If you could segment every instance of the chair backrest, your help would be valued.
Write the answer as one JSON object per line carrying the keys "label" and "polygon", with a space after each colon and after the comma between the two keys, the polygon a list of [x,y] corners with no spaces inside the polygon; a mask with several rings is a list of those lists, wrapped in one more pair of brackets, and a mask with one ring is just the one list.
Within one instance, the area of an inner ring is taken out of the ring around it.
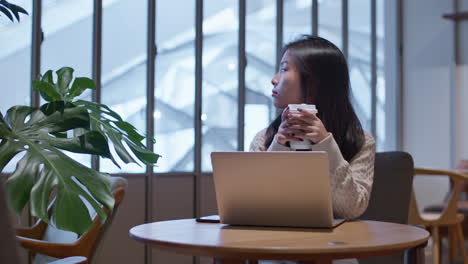
{"label": "chair backrest", "polygon": [[411,155],[405,152],[381,152],[376,154],[375,160],[374,177],[372,189],[368,207],[360,219],[373,220],[397,223],[403,224],[407,224],[410,205],[413,179],[414,164]]}
{"label": "chair backrest", "polygon": [[[106,222],[102,225],[99,217],[91,206],[88,206],[88,210],[90,211],[90,215],[94,218],[92,228],[82,235],[79,238],[76,233],[57,229],[50,225],[47,226],[42,239],[44,241],[55,243],[73,244],[75,248],[71,255],[85,256],[91,264],[96,251],[115,215],[120,204],[124,198],[127,181],[121,177],[111,177],[111,189],[113,193],[115,201],[114,208],[110,214],[106,208],[105,210],[108,215]],[[68,257],[57,252],[58,256],[49,256],[41,254],[36,254],[33,263],[38,264],[48,263],[62,257]]]}
{"label": "chair backrest", "polygon": [[[368,207],[360,219],[367,220],[372,220],[390,222],[403,224],[407,224],[411,198],[412,189],[414,164],[411,155],[405,152],[382,152],[376,153],[374,171],[374,177],[372,189]],[[360,264],[393,264],[404,263],[404,254],[395,254],[387,256],[367,258],[358,260]]]}
{"label": "chair backrest", "polygon": [[2,264],[13,264],[20,263],[18,254],[17,249],[17,242],[15,238],[15,233],[9,216],[10,212],[7,204],[6,199],[3,183],[0,178],[0,232],[1,236],[0,243],[0,259]]}
{"label": "chair backrest", "polygon": [[416,198],[414,192],[413,192],[412,196],[409,219],[409,223],[417,225],[431,226],[438,225],[441,223],[444,223],[456,221],[457,217],[457,202],[459,198],[461,190],[462,190],[461,186],[465,181],[466,177],[458,171],[448,170],[432,169],[418,168],[414,168],[414,176],[422,175],[427,176],[445,176],[449,177],[451,184],[449,194],[448,192],[447,206],[444,207],[440,213],[440,217],[433,219],[424,219],[421,215],[418,207]]}

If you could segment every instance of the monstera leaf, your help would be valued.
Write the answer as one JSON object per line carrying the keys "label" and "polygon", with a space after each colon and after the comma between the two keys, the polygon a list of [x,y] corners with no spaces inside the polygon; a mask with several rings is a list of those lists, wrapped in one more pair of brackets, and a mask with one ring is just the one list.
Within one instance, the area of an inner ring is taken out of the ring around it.
{"label": "monstera leaf", "polygon": [[88,230],[92,223],[87,207],[83,203],[81,199],[86,200],[104,221],[106,216],[100,204],[112,210],[114,201],[110,191],[108,176],[86,167],[68,157],[59,149],[82,153],[92,153],[109,157],[110,153],[106,140],[99,132],[91,131],[79,136],[67,138],[54,136],[54,134],[78,128],[88,129],[89,125],[89,115],[86,109],[77,107],[63,109],[63,112],[56,111],[49,115],[45,115],[41,110],[25,106],[16,106],[9,109],[5,118],[0,116],[0,136],[2,140],[0,146],[0,171],[15,156],[21,153],[25,153],[18,163],[14,172],[7,180],[6,185],[11,205],[16,212],[20,212],[30,199],[31,213],[49,223],[48,211],[49,199],[54,186],[58,189],[52,208],[55,226],[60,229],[73,231],[80,234]]}
{"label": "monstera leaf", "polygon": [[[73,68],[64,67],[56,71],[57,79],[55,83],[51,69],[33,81],[33,88],[48,102],[39,108],[24,106],[16,106],[9,109],[5,118],[0,112],[0,171],[17,155],[23,154],[12,175],[8,178],[6,184],[10,203],[15,212],[20,212],[29,201],[32,214],[47,222],[55,224],[57,228],[82,234],[88,230],[92,223],[87,207],[91,205],[104,222],[106,217],[102,205],[112,211],[114,201],[110,189],[109,176],[82,165],[65,154],[63,150],[79,153],[90,154],[110,159],[118,166],[109,149],[109,142],[112,142],[117,154],[124,163],[139,162],[152,166],[157,162],[159,155],[147,150],[142,142],[146,138],[138,133],[134,127],[105,105],[75,99],[87,89],[95,89],[95,84],[91,79],[83,77],[73,79]],[[48,208],[52,191],[57,189],[51,210],[53,221],[49,220]]]}
{"label": "monstera leaf", "polygon": [[[68,87],[73,77],[73,69],[69,67],[63,67],[57,71],[57,83],[54,82],[51,70],[47,71],[40,79],[33,82],[34,89],[39,91],[42,97],[46,100],[52,103],[42,107],[43,111],[49,113],[55,111],[63,111],[64,108],[77,106],[88,110],[90,117],[90,124],[91,130],[98,132],[105,137],[107,141],[111,141],[116,152],[120,159],[125,163],[139,163],[131,156],[129,149],[139,161],[147,165],[151,165],[156,164],[160,156],[148,150],[142,142],[146,138],[138,133],[135,127],[121,118],[118,114],[105,105],[83,100],[73,100],[78,96],[82,94],[86,89],[95,89],[95,85],[92,80],[84,77],[76,78],[70,88]],[[111,155],[105,157],[111,159],[116,166],[120,167],[115,158]],[[155,139],[152,139],[153,144]],[[65,102],[62,104],[58,103]]]}
{"label": "monstera leaf", "polygon": [[[113,143],[115,151],[122,161],[126,163],[138,163],[130,154],[125,146],[125,143],[138,159],[140,161],[147,165],[151,165],[156,164],[160,156],[146,149],[146,147],[141,142],[145,137],[139,134],[134,126],[125,121],[115,112],[105,105],[80,100],[73,103],[79,106],[81,106],[89,110],[90,114],[92,131],[98,131]],[[119,166],[113,157],[111,158],[115,165]],[[153,145],[154,143],[154,139],[152,139]]]}
{"label": "monstera leaf", "polygon": [[48,70],[44,75],[33,81],[33,90],[39,91],[40,95],[48,102],[60,101],[69,102],[73,100],[76,97],[82,94],[86,89],[90,89],[95,90],[96,88],[94,81],[88,78],[84,77],[75,78],[70,88],[69,86],[73,78],[73,74],[74,70],[69,67],[63,67],[56,72],[57,76],[57,83],[54,82],[53,77],[52,70]]}
{"label": "monstera leaf", "polygon": [[17,20],[18,22],[20,21],[20,17],[19,15],[20,13],[28,15],[27,11],[25,10],[21,7],[17,5],[9,3],[8,1],[4,0],[0,0],[0,12],[7,16],[13,23],[14,21],[13,15]]}

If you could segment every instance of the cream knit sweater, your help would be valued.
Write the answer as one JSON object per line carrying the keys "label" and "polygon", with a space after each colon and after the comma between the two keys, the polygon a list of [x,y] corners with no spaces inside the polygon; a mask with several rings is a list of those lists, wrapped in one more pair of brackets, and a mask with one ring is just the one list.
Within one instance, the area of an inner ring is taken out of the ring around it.
{"label": "cream knit sweater", "polygon": [[[339,148],[332,134],[318,143],[313,145],[312,150],[317,151],[327,151],[329,158],[333,209],[335,218],[343,218],[350,219],[358,217],[364,212],[367,207],[372,186],[374,170],[375,148],[375,143],[374,139],[367,131],[365,134],[365,142],[360,151],[348,162],[344,159]],[[268,149],[264,149],[265,135],[266,129],[262,129],[254,138],[250,146],[250,151],[291,151],[290,148],[280,144],[274,139]]]}

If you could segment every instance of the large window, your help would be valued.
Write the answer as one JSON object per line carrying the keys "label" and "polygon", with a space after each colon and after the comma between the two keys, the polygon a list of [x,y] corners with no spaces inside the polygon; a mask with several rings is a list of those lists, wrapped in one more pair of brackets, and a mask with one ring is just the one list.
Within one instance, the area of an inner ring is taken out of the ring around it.
{"label": "large window", "polygon": [[368,22],[371,21],[371,1],[367,0],[355,0],[349,8],[349,58],[348,56],[349,69],[355,109],[365,130],[372,131],[372,94],[371,71],[371,60],[372,56],[371,49],[371,24]]}
{"label": "large window", "polygon": [[[319,17],[318,18],[318,35],[327,39],[334,43],[338,47],[343,50],[343,29],[342,25],[343,21],[343,0],[326,0],[324,1],[319,1],[318,10]],[[354,1],[351,0],[349,5],[351,6],[354,5]],[[367,12],[364,9],[363,12]]]}
{"label": "large window", "polygon": [[247,64],[245,72],[246,102],[245,107],[244,146],[244,150],[249,150],[250,143],[258,131],[268,126],[275,116],[276,112],[272,102],[271,94],[272,89],[271,80],[276,71],[275,67],[276,55],[275,45],[276,37],[276,29],[275,25],[277,16],[276,11],[276,6],[269,1],[247,1],[246,14],[246,56]]}
{"label": "large window", "polygon": [[[30,77],[31,67],[40,72],[65,66],[75,67],[75,76],[89,76],[99,73],[100,87],[100,101],[110,106],[145,134],[156,139],[154,150],[163,156],[153,173],[186,173],[195,174],[211,172],[210,152],[248,150],[251,141],[257,132],[266,127],[278,114],[271,101],[271,79],[276,71],[276,60],[281,51],[278,39],[284,44],[303,34],[310,34],[317,28],[317,34],[330,40],[343,50],[348,59],[351,77],[353,102],[364,128],[376,135],[379,150],[384,148],[388,135],[396,133],[385,126],[391,108],[387,103],[388,93],[384,72],[384,0],[284,0],[280,1],[260,0],[150,0],[146,1],[118,0],[103,0],[101,12],[101,41],[94,41],[96,21],[95,1],[84,0],[42,1],[41,26],[45,39],[38,47],[41,58],[39,68],[31,64],[31,42],[32,16],[24,16],[20,24],[0,20],[0,40],[2,44],[0,66],[4,96],[0,97],[0,108],[3,113],[13,104],[30,104]],[[131,165],[118,169],[107,160],[100,160],[100,169],[112,173],[146,173],[146,168]],[[153,72],[149,71],[149,45],[157,50]],[[17,1],[32,13],[32,1]],[[150,31],[155,35],[155,42],[148,44]],[[241,69],[240,55],[246,58],[245,68]],[[155,122],[151,130],[147,122],[150,118]],[[154,25],[147,16],[155,13]],[[156,7],[153,13],[148,9],[152,2]],[[154,98],[148,99],[149,90],[154,92]],[[146,103],[154,99],[154,107]],[[93,71],[98,65],[101,71]],[[82,160],[86,164],[90,164],[90,160]],[[92,98],[88,92],[85,97]],[[241,26],[242,18],[246,23]]]}
{"label": "large window", "polygon": [[[42,7],[41,26],[43,33],[44,40],[41,44],[41,60],[40,67],[42,73],[50,69],[55,71],[65,66],[75,68],[74,76],[91,76],[92,66],[92,22],[93,6],[91,1],[85,0],[77,0],[75,1],[42,1]],[[91,166],[91,160],[89,156],[70,152],[66,154],[77,160],[87,166]],[[87,100],[91,99],[91,91],[87,91],[81,96]],[[46,102],[41,98],[41,104]],[[56,77],[54,72],[54,78]]]}
{"label": "large window", "polygon": [[237,73],[238,69],[238,23],[239,19],[238,4],[238,0],[205,0],[203,4],[203,53],[202,62],[203,66],[202,77],[202,113],[201,117],[202,123],[202,171],[211,171],[211,166],[210,153],[214,151],[232,151],[237,149],[238,117],[238,88],[239,86]]}
{"label": "large window", "polygon": [[43,30],[44,40],[41,45],[41,67],[42,71],[50,69],[57,70],[62,67],[67,66],[71,67],[75,69],[74,76],[91,76],[92,66],[91,62],[92,58],[92,20],[93,8],[92,1],[86,0],[76,0],[72,1],[42,1],[42,8],[41,27]]}
{"label": "large window", "polygon": [[283,42],[286,43],[291,41],[303,34],[312,34],[312,20],[313,16],[312,1],[307,0],[303,1],[291,0],[284,1],[283,12],[284,21],[283,28]]}
{"label": "large window", "polygon": [[[156,11],[156,41],[157,51],[156,62],[155,109],[153,114],[156,143],[154,147],[157,152],[163,155],[156,170],[158,172],[192,172],[194,168],[195,148],[194,150],[195,136],[194,120],[195,116],[194,108],[195,102],[195,11],[186,12],[182,10],[195,10],[195,1],[177,0],[163,0],[157,2]],[[184,9],[179,8],[183,5]]]}
{"label": "large window", "polygon": [[[147,21],[146,17],[147,11],[147,3],[144,1],[121,0],[117,1],[104,1],[102,15],[102,51],[101,102],[108,105],[124,119],[132,124],[140,131],[146,131],[146,62],[147,58],[146,49]],[[145,172],[145,168],[132,163],[127,165],[123,165],[121,170],[117,167],[108,159],[101,159],[101,169],[107,172],[112,172],[141,173]],[[115,150],[111,146],[111,151]]]}
{"label": "large window", "polygon": [[389,63],[385,62],[385,19],[384,7],[385,1],[383,0],[377,0],[376,13],[376,49],[377,47],[376,56],[376,97],[376,124],[377,146],[377,150],[381,151],[394,144],[394,140],[389,138],[391,137],[395,138],[393,131],[386,131],[389,126],[385,124],[394,122],[387,113],[387,111],[394,111],[394,107],[389,102],[390,100],[386,97],[390,92],[387,88],[385,80],[385,65]]}

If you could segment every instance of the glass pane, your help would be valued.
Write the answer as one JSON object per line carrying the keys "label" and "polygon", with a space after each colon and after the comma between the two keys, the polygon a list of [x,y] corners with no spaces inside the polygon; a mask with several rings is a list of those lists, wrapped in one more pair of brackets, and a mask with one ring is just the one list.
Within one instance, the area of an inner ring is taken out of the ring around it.
{"label": "glass pane", "polygon": [[[104,2],[103,9],[102,65],[102,102],[106,104],[120,115],[123,119],[136,127],[140,133],[146,134],[146,72],[147,10],[147,1],[117,0]],[[145,166],[139,166],[135,164],[128,164],[121,166],[122,169],[117,168],[108,158],[101,160],[101,170],[114,173],[121,172],[127,172],[140,173],[145,171]],[[115,155],[115,151],[111,147],[111,152]]]}
{"label": "glass pane", "polygon": [[14,3],[23,7],[29,14],[29,16],[20,14],[20,22],[11,22],[2,12],[0,19],[0,41],[1,45],[0,54],[0,67],[2,86],[2,96],[0,96],[0,110],[4,115],[8,109],[15,105],[30,105],[30,85],[31,63],[31,47],[32,25],[32,0],[26,1],[18,1]]}
{"label": "glass pane", "polygon": [[246,47],[247,65],[245,73],[246,77],[246,94],[244,139],[244,150],[248,151],[251,142],[257,132],[266,127],[271,122],[275,115],[275,108],[273,105],[271,96],[272,90],[271,80],[275,73],[275,64],[276,52],[274,43],[276,42],[276,3],[273,1],[248,1],[246,10],[247,14],[246,21]]}
{"label": "glass pane", "polygon": [[74,1],[56,1],[43,3],[42,24],[42,28],[44,32],[44,40],[41,46],[41,74],[50,69],[55,71],[62,67],[66,66],[74,68],[74,76],[82,76],[91,77],[92,71],[91,65],[92,55],[92,35],[93,13],[93,5],[92,1],[86,0],[76,0]]}
{"label": "glass pane", "polygon": [[371,15],[370,0],[354,0],[349,2],[349,55],[348,59],[350,74],[354,106],[358,116],[365,130],[371,131],[371,99],[372,101],[371,92],[371,25],[370,27]]}
{"label": "glass pane", "polygon": [[[324,1],[319,1],[318,10],[319,14],[318,16],[319,24],[318,31],[318,35],[334,43],[337,47],[341,49],[343,45],[342,44],[342,0],[328,0]],[[354,1],[349,1],[349,5],[352,5],[356,2]]]}
{"label": "glass pane", "polygon": [[[93,1],[83,0],[76,1],[44,1],[42,13],[42,27],[44,34],[44,40],[41,46],[41,73],[43,74],[48,70],[53,70],[54,81],[57,81],[55,72],[65,66],[74,68],[74,77],[91,77],[92,45]],[[86,166],[91,166],[91,156],[67,152],[68,155]],[[91,92],[87,91],[80,97],[91,100]],[[41,97],[41,104],[46,103]]]}
{"label": "glass pane", "polygon": [[387,120],[386,121],[386,117],[385,110],[390,108],[387,105],[387,101],[385,96],[387,91],[385,85],[385,37],[384,32],[385,28],[384,5],[385,4],[384,0],[377,0],[377,26],[376,24],[377,32],[377,95],[376,116],[377,120],[376,124],[377,132],[377,151],[383,151],[385,146],[387,146],[386,141],[386,129],[385,125]]}
{"label": "glass pane", "polygon": [[[312,34],[312,0],[285,0],[283,8],[283,43],[287,43],[292,41],[301,35],[306,34]],[[273,1],[269,1],[270,6],[271,5],[276,3]],[[276,21],[274,19],[271,25],[276,25]]]}
{"label": "glass pane", "polygon": [[[29,14],[29,16],[20,14],[20,22],[12,22],[2,13],[0,20],[0,41],[1,45],[0,52],[0,67],[2,86],[2,96],[0,96],[0,111],[4,116],[8,109],[15,105],[30,105],[30,85],[31,63],[31,47],[32,25],[32,0],[25,0],[23,1],[15,1],[14,3],[24,8]],[[9,173],[13,172],[18,161],[24,155],[18,155],[4,168],[3,173]]]}
{"label": "glass pane", "polygon": [[203,37],[203,83],[202,87],[203,93],[203,102],[201,119],[203,124],[202,129],[202,171],[211,171],[211,166],[210,153],[214,151],[231,151],[237,149],[238,95],[238,0],[209,0],[204,2]]}
{"label": "glass pane", "polygon": [[[156,143],[154,148],[156,152],[162,155],[155,172],[186,171],[194,171],[194,115],[195,79],[195,1],[177,0],[163,0],[157,2],[156,13],[156,41],[158,49],[158,54],[156,60],[156,84],[155,93],[156,99],[154,116],[155,122],[155,133]],[[181,10],[180,6],[185,6]]]}

